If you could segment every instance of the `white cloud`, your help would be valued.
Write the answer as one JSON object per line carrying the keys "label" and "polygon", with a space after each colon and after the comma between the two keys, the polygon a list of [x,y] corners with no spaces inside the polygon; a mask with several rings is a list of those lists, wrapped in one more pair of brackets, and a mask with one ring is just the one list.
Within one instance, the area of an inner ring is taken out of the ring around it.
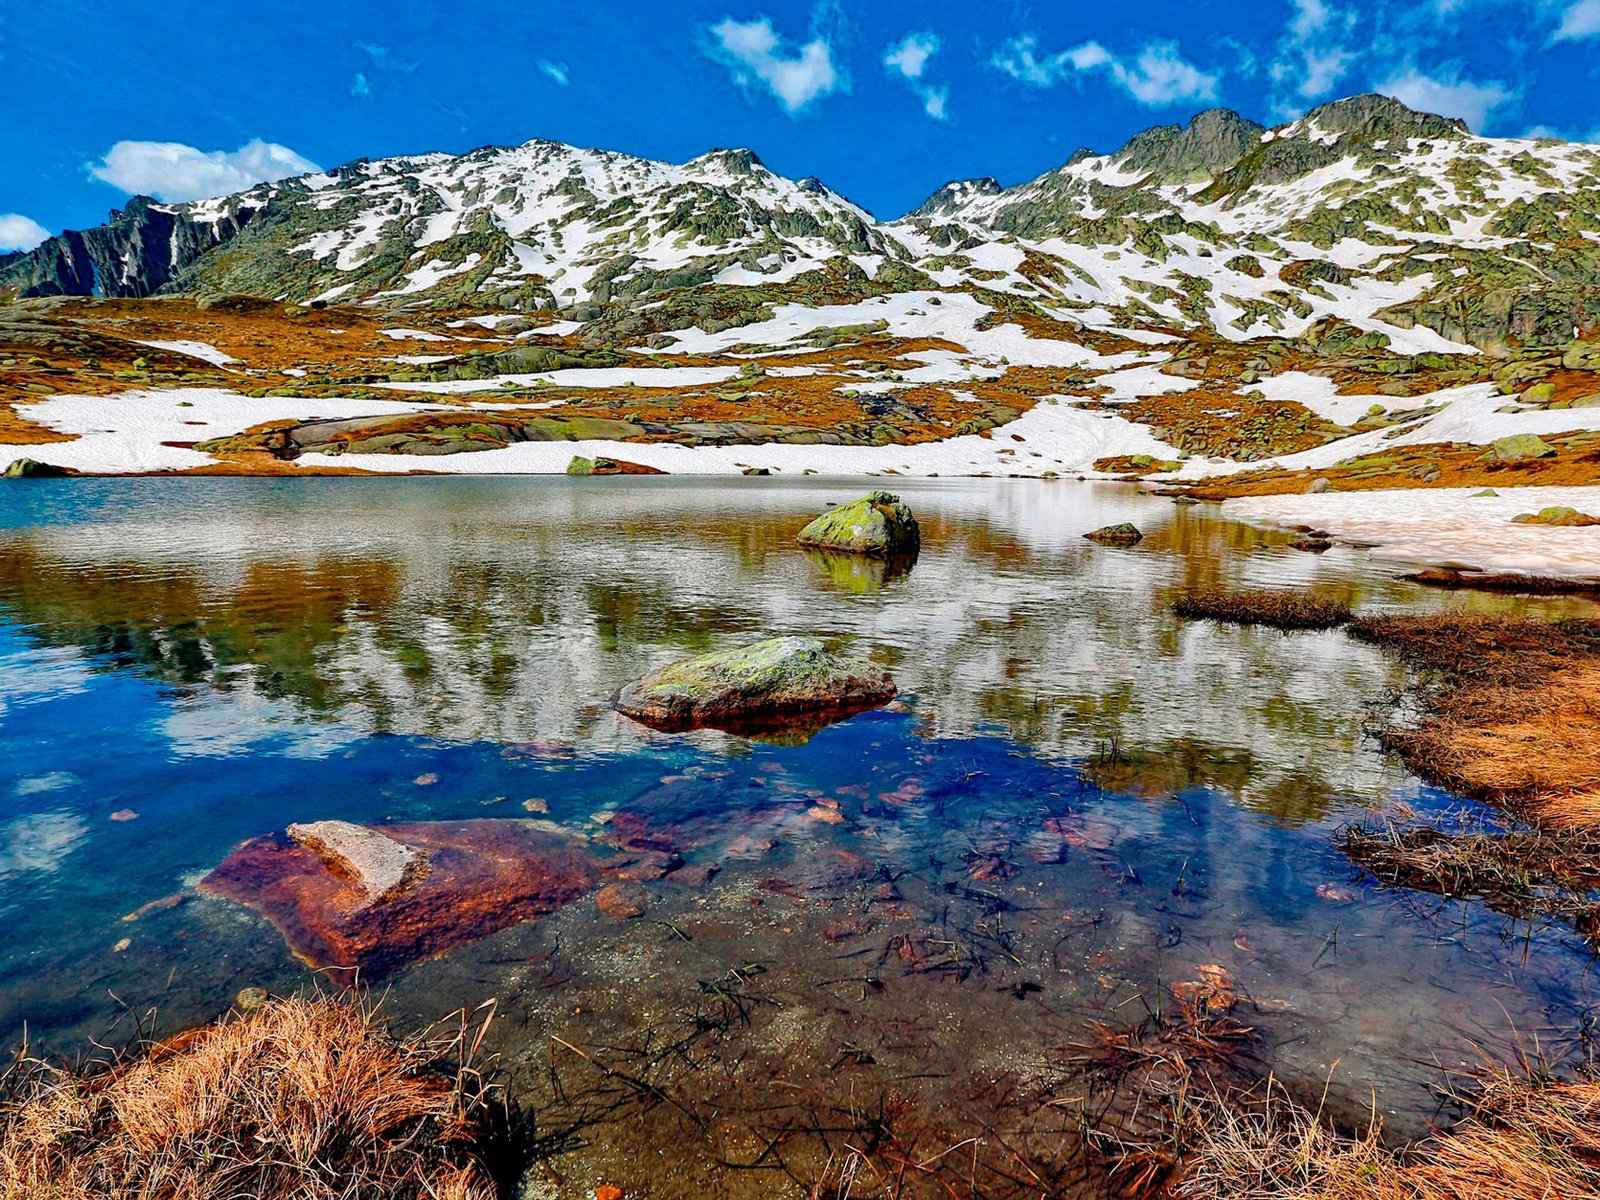
{"label": "white cloud", "polygon": [[1430,76],[1413,68],[1376,87],[1376,91],[1394,98],[1414,109],[1462,119],[1475,131],[1480,131],[1487,117],[1496,110],[1521,97],[1520,93],[1497,81],[1478,83],[1462,80],[1454,69],[1442,71],[1438,76]]}
{"label": "white cloud", "polygon": [[934,33],[925,32],[910,32],[897,43],[887,47],[882,58],[885,69],[891,76],[897,75],[907,81],[922,104],[925,114],[933,120],[944,121],[948,119],[948,87],[941,87],[922,82],[928,62],[940,49],[941,41]]}
{"label": "white cloud", "polygon": [[369,99],[372,93],[370,84],[367,78],[363,73],[357,72],[354,76],[349,86],[349,94],[352,98],[361,99]]}
{"label": "white cloud", "polygon": [[536,65],[543,74],[559,86],[567,86],[570,81],[570,71],[568,65],[563,62],[557,62],[545,59],[539,59]]}
{"label": "white cloud", "polygon": [[898,43],[886,50],[883,61],[886,69],[900,74],[908,79],[917,79],[922,76],[928,60],[939,51],[942,41],[932,32],[910,32]]}
{"label": "white cloud", "polygon": [[101,162],[88,166],[90,175],[129,194],[147,194],[165,202],[177,203],[243,191],[255,185],[319,170],[318,166],[285,146],[254,139],[234,151],[202,151],[186,144],[142,141],[119,141],[106,154]]}
{"label": "white cloud", "polygon": [[[1268,72],[1272,81],[1281,87],[1291,88],[1301,100],[1318,100],[1332,92],[1357,60],[1357,53],[1343,41],[1356,24],[1356,13],[1338,8],[1326,0],[1291,0],[1293,13],[1278,44],[1277,55]],[[1281,113],[1294,112],[1294,106],[1285,102],[1281,94],[1274,106]]]}
{"label": "white cloud", "polygon": [[17,213],[0,213],[0,252],[32,249],[50,237],[49,231],[32,219]]}
{"label": "white cloud", "polygon": [[1073,48],[1040,56],[1036,37],[1024,36],[1010,39],[992,56],[990,64],[1024,83],[1041,88],[1053,86],[1071,73],[1104,69],[1114,82],[1141,104],[1155,108],[1185,101],[1215,99],[1220,73],[1207,73],[1182,58],[1175,42],[1157,41],[1146,44],[1130,62],[1117,56],[1098,42],[1089,41]]}
{"label": "white cloud", "polygon": [[713,40],[712,56],[727,65],[740,86],[751,87],[759,83],[769,90],[788,113],[798,113],[820,98],[839,90],[841,82],[828,41],[823,36],[815,36],[803,46],[793,47],[776,33],[769,18],[763,17],[743,23],[728,17],[710,29]]}
{"label": "white cloud", "polygon": [[1560,24],[1553,37],[1554,41],[1587,39],[1600,34],[1600,0],[1578,0],[1566,7],[1562,15]]}

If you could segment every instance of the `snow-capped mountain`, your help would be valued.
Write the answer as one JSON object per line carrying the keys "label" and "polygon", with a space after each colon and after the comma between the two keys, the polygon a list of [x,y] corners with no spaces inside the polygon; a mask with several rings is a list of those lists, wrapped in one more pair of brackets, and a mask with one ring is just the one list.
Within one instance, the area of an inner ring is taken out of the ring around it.
{"label": "snow-capped mountain", "polygon": [[[514,147],[368,161],[210,201],[168,206],[138,198],[99,229],[64,235],[0,263],[0,291],[125,296],[173,292],[239,292],[293,300],[564,310],[581,321],[625,317],[690,289],[708,296],[721,325],[754,318],[769,299],[803,299],[803,277],[817,270],[886,292],[935,286],[1003,293],[1084,324],[1204,331],[1226,338],[1298,337],[1331,316],[1415,351],[1562,343],[1600,323],[1600,148],[1552,141],[1479,138],[1458,122],[1411,110],[1391,99],[1366,95],[1328,105],[1270,131],[1224,109],[1144,132],[1109,156],[1082,150],[1063,166],[1009,189],[988,178],[949,183],[904,218],[884,224],[814,180],[792,181],[771,173],[750,151],[714,151],[680,166],[538,140]],[[741,288],[753,299],[720,304]]]}

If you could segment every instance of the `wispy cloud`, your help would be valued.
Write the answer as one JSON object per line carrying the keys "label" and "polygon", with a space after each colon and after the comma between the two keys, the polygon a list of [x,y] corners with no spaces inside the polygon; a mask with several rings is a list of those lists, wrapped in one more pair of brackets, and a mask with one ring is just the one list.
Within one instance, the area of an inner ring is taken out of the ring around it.
{"label": "wispy cloud", "polygon": [[932,32],[922,31],[908,33],[899,42],[892,45],[885,51],[883,61],[886,68],[892,73],[897,73],[908,79],[918,79],[922,77],[928,62],[941,48],[941,40]]}
{"label": "wispy cloud", "polygon": [[147,194],[165,202],[191,201],[245,190],[255,185],[319,170],[316,164],[284,146],[255,139],[233,151],[203,151],[187,144],[124,140],[113,145],[100,162],[89,165],[89,175],[129,194]]}
{"label": "wispy cloud", "polygon": [[397,59],[389,47],[377,44],[364,42],[357,45],[366,54],[377,69],[409,73],[418,69],[419,63]]}
{"label": "wispy cloud", "polygon": [[935,33],[925,31],[907,33],[900,41],[887,47],[883,56],[883,65],[889,74],[904,79],[921,101],[926,115],[935,120],[943,121],[948,119],[948,87],[934,85],[923,80],[928,63],[941,49],[941,41]]}
{"label": "wispy cloud", "polygon": [[841,89],[842,79],[834,61],[832,47],[826,35],[815,31],[810,41],[798,46],[781,37],[767,16],[741,22],[729,16],[710,28],[709,54],[729,68],[735,81],[744,88],[765,88],[786,112],[796,115],[821,98]]}
{"label": "wispy cloud", "polygon": [[1268,70],[1269,79],[1280,89],[1274,106],[1282,116],[1300,112],[1301,102],[1319,100],[1331,94],[1356,63],[1358,56],[1349,39],[1356,20],[1354,12],[1340,8],[1326,0],[1291,0],[1292,14],[1277,45],[1276,55]]}
{"label": "wispy cloud", "polygon": [[548,78],[559,86],[567,86],[570,82],[570,71],[567,64],[546,59],[539,59],[536,64],[539,70]]}
{"label": "wispy cloud", "polygon": [[48,230],[27,216],[15,213],[2,213],[0,217],[0,252],[32,249],[51,236]]}
{"label": "wispy cloud", "polygon": [[350,84],[348,90],[350,97],[358,99],[366,99],[371,97],[372,92],[370,84],[364,73],[356,72]]}
{"label": "wispy cloud", "polygon": [[1046,88],[1079,73],[1101,71],[1139,103],[1153,108],[1188,101],[1215,99],[1221,72],[1206,72],[1183,59],[1176,42],[1156,41],[1144,45],[1131,60],[1118,56],[1097,41],[1088,41],[1069,49],[1041,55],[1037,37],[1023,36],[1008,40],[991,58],[991,65],[1029,86]]}
{"label": "wispy cloud", "polygon": [[1066,50],[1041,55],[1037,37],[1023,36],[1009,39],[991,58],[991,65],[1032,87],[1047,88],[1077,73],[1104,71],[1110,79],[1139,103],[1153,108],[1189,101],[1215,99],[1221,72],[1204,71],[1183,58],[1176,42],[1154,41],[1146,44],[1130,60],[1117,55],[1098,42],[1092,40]]}
{"label": "wispy cloud", "polygon": [[1431,76],[1412,68],[1376,86],[1376,91],[1394,98],[1414,109],[1462,119],[1475,131],[1481,131],[1490,114],[1521,97],[1520,91],[1498,81],[1473,82],[1460,78],[1457,68],[1447,68]]}
{"label": "wispy cloud", "polygon": [[1553,36],[1552,41],[1581,40],[1600,35],[1600,0],[1576,0],[1562,9],[1558,27]]}

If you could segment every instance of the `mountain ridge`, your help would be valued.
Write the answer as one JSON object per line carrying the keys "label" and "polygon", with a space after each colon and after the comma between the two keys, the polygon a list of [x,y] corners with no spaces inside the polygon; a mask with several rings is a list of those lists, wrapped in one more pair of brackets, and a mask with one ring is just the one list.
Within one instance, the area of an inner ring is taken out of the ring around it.
{"label": "mountain ridge", "polygon": [[716,148],[679,165],[535,138],[518,146],[370,159],[204,201],[169,206],[138,196],[96,229],[63,233],[32,251],[0,260],[0,294],[127,296],[247,293],[293,302],[354,301],[389,307],[557,309],[584,323],[685,295],[748,291],[747,315],[819,272],[860,277],[888,291],[911,287],[982,288],[1089,324],[1194,327],[1228,338],[1294,335],[1331,316],[1386,334],[1430,329],[1437,343],[1480,348],[1600,324],[1600,150],[1574,143],[1476,137],[1463,123],[1369,94],[1332,102],[1271,130],[1225,108],[1138,133],[1110,155],[1081,150],[1060,167],[1006,188],[990,177],[949,182],[899,219],[881,221],[814,178],[792,181],[771,171],[750,148]]}

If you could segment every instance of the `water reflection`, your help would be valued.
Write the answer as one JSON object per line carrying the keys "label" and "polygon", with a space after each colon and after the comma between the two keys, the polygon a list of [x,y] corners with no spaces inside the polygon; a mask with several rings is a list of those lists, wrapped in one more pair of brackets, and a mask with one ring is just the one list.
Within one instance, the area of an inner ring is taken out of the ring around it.
{"label": "water reflection", "polygon": [[[1176,622],[1169,601],[1190,586],[1308,585],[1366,607],[1474,606],[1588,613],[1587,601],[1444,595],[1393,582],[1350,552],[1305,555],[1258,531],[1125,489],[1024,481],[906,481],[924,538],[914,569],[817,559],[792,542],[809,516],[869,489],[860,481],[623,479],[568,480],[90,480],[0,493],[0,752],[15,773],[0,815],[0,1029],[13,1039],[23,1025],[62,1046],[102,1033],[126,1002],[158,1007],[165,1028],[210,1019],[246,983],[293,991],[310,977],[261,917],[192,889],[236,844],[300,821],[426,822],[537,815],[585,845],[601,867],[642,849],[683,860],[648,886],[648,919],[619,925],[584,900],[402,972],[389,984],[401,1013],[420,1019],[491,994],[515,1016],[500,1036],[539,1109],[590,1119],[570,1089],[552,1093],[548,1035],[651,1055],[687,1035],[716,1070],[685,1076],[682,1055],[631,1066],[674,1097],[584,1142],[588,1172],[679,1145],[705,1189],[743,1195],[716,1171],[708,1129],[733,1111],[715,1078],[770,1116],[799,1093],[831,1094],[843,1061],[866,1097],[922,1087],[938,1112],[1014,1077],[1017,1126],[1038,1130],[1039,1096],[1087,1020],[1129,1011],[1202,964],[1222,964],[1241,983],[1277,1070],[1318,1087],[1341,1060],[1330,1102],[1358,1107],[1378,1087],[1404,1127],[1427,1115],[1429,1060],[1458,1061],[1507,1017],[1562,1044],[1590,1001],[1584,960],[1558,930],[1516,930],[1476,905],[1453,906],[1438,920],[1364,884],[1328,843],[1334,824],[1389,794],[1439,806],[1361,736],[1367,707],[1401,682],[1392,663],[1339,633],[1293,634]],[[658,735],[609,711],[605,699],[621,684],[682,655],[787,632],[820,634],[892,666],[903,701],[785,746],[714,734]],[[1099,548],[1080,535],[1128,519],[1147,533],[1134,549]],[[766,1116],[726,1133],[731,1145],[775,1136]],[[674,1125],[709,1112],[694,1138]]]}

